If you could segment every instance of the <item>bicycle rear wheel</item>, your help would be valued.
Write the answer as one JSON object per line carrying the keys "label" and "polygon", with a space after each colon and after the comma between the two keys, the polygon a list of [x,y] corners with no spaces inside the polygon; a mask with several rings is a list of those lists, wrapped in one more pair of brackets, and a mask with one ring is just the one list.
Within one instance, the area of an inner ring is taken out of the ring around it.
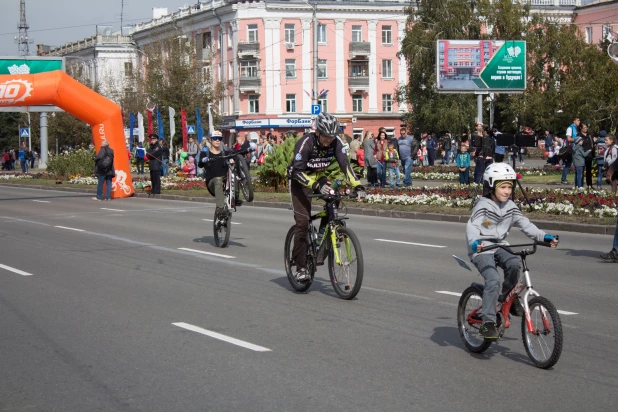
{"label": "bicycle rear wheel", "polygon": [[231,215],[228,211],[226,216],[217,216],[216,212],[213,223],[214,237],[216,246],[222,248],[226,247],[228,243],[231,230]]}
{"label": "bicycle rear wheel", "polygon": [[482,308],[482,293],[476,287],[468,287],[463,293],[459,301],[457,315],[457,320],[459,333],[466,347],[473,353],[482,353],[493,343],[480,335],[479,330],[481,324],[471,323],[468,322],[469,315],[474,311],[480,316],[480,312]]}
{"label": "bicycle rear wheel", "polygon": [[293,225],[289,230],[286,236],[284,247],[284,260],[287,277],[293,289],[299,292],[304,292],[308,290],[312,283],[315,272],[315,267],[313,263],[313,256],[307,256],[307,268],[311,276],[311,281],[299,282],[296,280],[295,273],[297,268],[293,258],[295,226]]}
{"label": "bicycle rear wheel", "polygon": [[244,158],[239,158],[237,159],[239,174],[239,180],[238,182],[244,197],[247,202],[252,202],[254,198],[254,190],[248,166]]}
{"label": "bicycle rear wheel", "polygon": [[559,359],[561,355],[563,340],[561,321],[556,308],[547,298],[537,296],[529,300],[530,318],[534,331],[529,333],[526,318],[522,316],[522,337],[527,354],[536,366],[543,369],[548,369],[555,365]]}
{"label": "bicycle rear wheel", "polygon": [[[343,299],[349,300],[354,298],[360,290],[363,278],[364,264],[362,251],[359,240],[353,231],[343,226],[336,227],[336,245],[328,245],[330,248],[328,257],[329,265],[329,273],[332,285],[337,295]],[[338,252],[340,262],[336,263],[334,248],[336,248]]]}

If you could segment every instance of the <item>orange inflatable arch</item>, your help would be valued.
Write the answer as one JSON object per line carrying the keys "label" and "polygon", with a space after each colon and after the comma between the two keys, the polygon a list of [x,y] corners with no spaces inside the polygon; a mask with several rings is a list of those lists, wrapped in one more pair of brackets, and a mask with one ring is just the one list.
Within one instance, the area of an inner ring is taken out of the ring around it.
{"label": "orange inflatable arch", "polygon": [[0,105],[5,107],[16,106],[55,105],[90,125],[92,130],[93,142],[98,153],[103,141],[108,141],[110,146],[114,151],[114,164],[116,175],[113,180],[112,197],[119,198],[132,196],[134,191],[125,141],[121,110],[119,106],[80,83],[61,71],[50,72],[30,75],[0,75]]}

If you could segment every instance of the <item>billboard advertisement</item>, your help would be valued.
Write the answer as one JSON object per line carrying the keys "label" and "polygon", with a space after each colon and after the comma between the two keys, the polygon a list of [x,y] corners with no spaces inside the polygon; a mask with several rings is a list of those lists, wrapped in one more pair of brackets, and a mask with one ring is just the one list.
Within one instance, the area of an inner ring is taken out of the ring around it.
{"label": "billboard advertisement", "polygon": [[526,41],[482,40],[437,40],[436,59],[436,88],[438,92],[461,93],[488,92],[523,92],[526,87]]}

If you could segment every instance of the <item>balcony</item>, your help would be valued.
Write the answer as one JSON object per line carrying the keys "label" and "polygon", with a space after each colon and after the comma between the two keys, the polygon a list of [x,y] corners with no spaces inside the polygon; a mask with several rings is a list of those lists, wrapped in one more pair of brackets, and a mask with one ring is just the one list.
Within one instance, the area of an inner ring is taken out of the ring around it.
{"label": "balcony", "polygon": [[369,76],[352,76],[348,78],[348,86],[350,93],[369,91]]}
{"label": "balcony", "polygon": [[239,89],[240,93],[247,93],[252,92],[256,94],[260,94],[261,84],[261,79],[258,77],[239,77]]}
{"label": "balcony", "polygon": [[357,57],[369,57],[371,53],[371,44],[368,42],[350,42],[349,47],[350,59],[353,59]]}
{"label": "balcony", "polygon": [[260,44],[256,42],[252,43],[244,42],[238,42],[238,58],[259,58]]}
{"label": "balcony", "polygon": [[215,53],[211,48],[206,48],[202,49],[198,48],[196,51],[196,60],[205,63],[211,63]]}

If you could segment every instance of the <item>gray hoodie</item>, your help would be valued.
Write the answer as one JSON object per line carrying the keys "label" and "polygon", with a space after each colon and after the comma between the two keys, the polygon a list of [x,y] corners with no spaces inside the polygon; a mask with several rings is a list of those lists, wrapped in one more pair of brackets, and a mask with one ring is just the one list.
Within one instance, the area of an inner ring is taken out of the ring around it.
{"label": "gray hoodie", "polygon": [[[482,241],[485,247],[497,243],[504,243],[511,227],[516,226],[528,237],[539,242],[543,241],[546,233],[535,226],[528,218],[524,216],[516,205],[511,199],[506,202],[495,202],[489,198],[483,197],[477,203],[467,224],[466,231],[466,237],[468,248],[468,256],[472,259],[479,254],[472,251],[472,244],[477,240]],[[483,254],[493,254],[498,249],[494,249],[487,252],[480,252]],[[488,240],[498,240],[498,242]]]}
{"label": "gray hoodie", "polygon": [[584,150],[582,146],[576,143],[573,147],[573,156],[572,154],[573,162],[573,166],[576,167],[584,167],[585,165],[585,158],[591,151],[592,150],[584,151]]}

